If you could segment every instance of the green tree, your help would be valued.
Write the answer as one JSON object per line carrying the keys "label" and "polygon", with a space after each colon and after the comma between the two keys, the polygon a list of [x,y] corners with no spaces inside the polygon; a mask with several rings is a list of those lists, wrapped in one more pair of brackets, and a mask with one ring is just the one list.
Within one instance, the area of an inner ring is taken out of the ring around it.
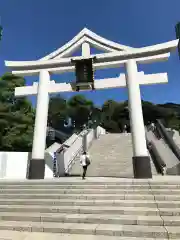
{"label": "green tree", "polygon": [[112,100],[108,100],[103,104],[102,109],[102,125],[107,131],[112,132],[120,132],[120,129],[118,125],[117,118],[115,120],[113,117],[115,113],[115,109],[117,109],[118,105],[118,103],[116,101]]}
{"label": "green tree", "polygon": [[156,105],[149,102],[147,102],[143,101],[142,103],[144,119],[145,124],[147,124],[149,122],[155,122],[156,119],[163,119],[165,124],[167,125],[169,120],[175,117],[175,111],[173,109],[169,108],[166,107],[166,108],[162,105]]}
{"label": "green tree", "polygon": [[26,81],[21,77],[15,76],[9,73],[3,75],[0,79],[0,151],[31,151],[32,145],[33,134],[34,118],[34,111],[30,102],[25,98],[15,98],[14,93],[15,87],[24,86]]}
{"label": "green tree", "polygon": [[49,107],[48,120],[49,125],[58,130],[64,130],[64,122],[66,119],[68,115],[67,111],[67,107],[66,100],[60,96],[56,96],[52,98],[51,98],[49,103]]}
{"label": "green tree", "polygon": [[83,125],[86,124],[87,124],[88,120],[92,119],[91,118],[91,115],[94,108],[94,106],[93,102],[85,98],[85,96],[81,95],[77,95],[75,96],[74,96],[70,99],[69,100],[67,104],[68,104],[67,109],[68,107],[68,116],[71,117],[72,121],[76,122],[75,123],[75,127],[78,129],[82,129]]}
{"label": "green tree", "polygon": [[122,132],[124,128],[124,124],[125,125],[129,126],[129,114],[128,105],[127,101],[125,102],[118,103],[118,104],[115,108],[113,113],[112,118],[115,122],[117,122],[119,128],[121,132]]}
{"label": "green tree", "polygon": [[97,107],[93,107],[91,114],[91,119],[94,127],[95,126],[103,124],[102,123],[102,112],[101,108]]}
{"label": "green tree", "polygon": [[167,127],[170,128],[174,129],[178,131],[180,131],[180,120],[176,118],[173,118],[169,119],[169,120],[167,124]]}

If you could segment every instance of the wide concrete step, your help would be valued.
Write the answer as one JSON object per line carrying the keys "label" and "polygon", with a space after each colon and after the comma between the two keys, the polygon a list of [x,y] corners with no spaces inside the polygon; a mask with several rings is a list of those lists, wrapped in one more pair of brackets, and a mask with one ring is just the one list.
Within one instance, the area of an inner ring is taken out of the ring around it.
{"label": "wide concrete step", "polygon": [[180,189],[95,189],[91,188],[75,189],[69,189],[63,188],[65,189],[20,189],[22,190],[16,189],[2,189],[0,190],[0,194],[18,194],[16,193],[22,194],[26,194],[24,193],[31,194],[140,194],[144,195],[142,194],[165,195],[180,195]]}
{"label": "wide concrete step", "polygon": [[131,171],[133,168],[131,164],[126,164],[118,165],[120,164],[116,165],[118,164],[112,166],[110,165],[105,165],[101,164],[103,165],[96,164],[94,167],[93,165],[87,170],[92,170],[96,171],[96,170],[100,171],[101,169],[101,171],[106,170],[107,172],[106,171],[107,175],[109,171],[115,171],[116,169],[116,173],[120,175],[124,172],[122,171],[128,168],[130,168]]}
{"label": "wide concrete step", "polygon": [[37,195],[31,194],[0,194],[0,197],[4,199],[33,199],[59,199],[78,199],[97,200],[154,200],[165,201],[163,200],[170,201],[180,201],[180,195],[153,195],[149,194],[145,195],[139,194],[66,194],[68,195],[64,194],[35,194]]}
{"label": "wide concrete step", "polygon": [[[55,233],[31,232],[24,232],[5,230],[0,230],[0,233],[1,239],[6,240],[60,240],[58,239],[65,240],[103,240],[135,240],[154,240],[154,238],[139,238],[129,237],[109,236],[94,235],[74,234]],[[162,237],[161,240],[163,240]],[[157,240],[160,238],[156,239]]]}
{"label": "wide concrete step", "polygon": [[[133,176],[133,175],[132,171],[128,171],[126,174],[125,171],[120,173],[118,171],[118,174],[116,170],[116,172],[114,171],[110,171],[106,172],[105,170],[101,171],[103,170],[99,171],[97,171],[87,172],[87,177],[95,177],[99,176],[104,177],[118,177],[116,178],[123,177],[127,177],[132,178]],[[75,172],[72,174],[78,174],[81,172]]]}
{"label": "wide concrete step", "polygon": [[96,166],[92,166],[88,168],[88,171],[92,170],[96,171],[96,170],[100,171],[101,169],[101,171],[106,170],[107,172],[106,171],[107,175],[109,171],[115,171],[116,169],[116,173],[120,175],[122,175],[120,174],[124,172],[122,171],[128,168],[133,169],[133,167],[129,164],[120,165],[118,164],[112,166],[108,165],[102,165],[96,164]]}
{"label": "wide concrete step", "polygon": [[65,198],[63,199],[55,199],[51,198],[53,199],[0,199],[0,205],[39,205],[44,206],[42,205],[49,206],[108,206],[129,207],[146,207],[151,208],[149,207],[155,208],[153,207],[164,208],[180,208],[180,201],[168,201],[140,200],[125,200],[127,201],[121,200],[113,200],[115,199],[109,200],[100,200],[74,199]]}
{"label": "wide concrete step", "polygon": [[[95,170],[99,170],[97,171],[102,170],[100,171],[106,170],[108,174],[109,171],[115,171],[116,169],[116,174],[117,173],[119,173],[119,175],[124,172],[122,171],[125,170],[127,168],[134,168],[129,164],[118,165],[120,164],[116,165],[118,164],[112,166],[108,165],[100,165],[98,164],[94,167],[93,165],[91,169],[95,171]],[[118,172],[117,171],[119,170],[119,172]],[[90,170],[90,167],[89,168]]]}
{"label": "wide concrete step", "polygon": [[42,232],[59,233],[77,234],[96,235],[101,235],[104,240],[104,235],[109,236],[133,237],[144,238],[150,238],[171,239],[169,238],[176,239],[180,239],[180,230],[179,226],[175,227],[169,226],[166,227],[162,226],[156,226],[128,225],[98,224],[94,224],[72,223],[64,223],[44,222],[38,223],[40,222],[31,222],[9,221],[0,221],[0,230],[10,230],[14,229],[16,231]]}
{"label": "wide concrete step", "polygon": [[[105,240],[105,237],[112,236],[112,240],[120,240],[124,238],[129,240],[146,239],[180,239],[180,180],[172,181],[168,179],[162,181],[148,180],[121,179],[93,178],[88,178],[84,182],[78,178],[62,178],[55,181],[24,181],[23,183],[3,181],[7,184],[0,183],[0,238],[9,240],[14,238],[1,236],[2,230],[31,231],[35,233],[42,231],[52,233],[56,233],[59,238],[58,233],[63,233],[67,236],[73,236],[82,239],[78,236],[83,235],[85,239],[96,237]],[[36,239],[41,239],[37,234]]]}
{"label": "wide concrete step", "polygon": [[78,223],[101,224],[114,224],[131,225],[154,226],[180,226],[180,217],[178,216],[150,216],[138,215],[140,216],[134,215],[114,215],[86,214],[74,214],[56,213],[50,214],[52,213],[26,213],[28,212],[23,213],[15,212],[16,213],[1,212],[0,216],[0,220],[3,221],[20,221],[39,222],[43,222],[74,223]]}
{"label": "wide concrete step", "polygon": [[106,162],[106,164],[98,162],[95,167],[96,167],[94,170],[97,168],[107,168],[111,169],[120,168],[121,170],[125,167],[133,167],[132,164],[128,163],[114,163],[113,161],[113,165],[110,165],[110,162],[108,165]]}
{"label": "wide concrete step", "polygon": [[[171,189],[169,190],[176,189],[180,189],[180,184],[178,185],[167,185],[169,186],[163,185],[154,185],[150,186],[149,184],[133,184],[135,185],[129,184],[124,184],[120,185],[116,184],[112,185],[108,184],[86,184],[78,185],[71,184],[67,185],[46,185],[48,186],[41,185],[37,185],[33,186],[33,189],[46,189],[44,190],[51,189],[85,189],[89,188],[96,189],[124,189],[142,189],[149,190],[164,189],[164,190]],[[20,189],[18,190],[25,189],[32,189],[32,186],[30,185],[0,185],[0,191],[4,189]]]}
{"label": "wide concrete step", "polygon": [[130,178],[132,179],[124,178],[105,178],[101,177],[91,178],[90,177],[83,181],[79,177],[75,177],[71,178],[63,177],[58,179],[40,180],[18,180],[20,181],[13,180],[15,181],[9,180],[0,180],[0,186],[12,186],[12,189],[14,185],[22,186],[32,186],[33,188],[38,185],[45,186],[43,187],[51,186],[52,188],[55,186],[59,186],[63,185],[64,186],[71,185],[75,186],[84,185],[89,185],[87,186],[94,185],[127,185],[152,185],[150,186],[159,185],[170,186],[179,185],[180,187],[180,180],[179,176],[162,176],[160,177],[156,177],[152,179],[138,179]]}
{"label": "wide concrete step", "polygon": [[56,213],[87,214],[108,214],[135,215],[148,215],[153,216],[157,215],[166,216],[180,216],[180,208],[167,208],[137,207],[130,207],[108,206],[77,206],[79,205],[73,206],[62,206],[32,205],[25,206],[15,205],[0,205],[0,212],[27,212],[52,213]]}

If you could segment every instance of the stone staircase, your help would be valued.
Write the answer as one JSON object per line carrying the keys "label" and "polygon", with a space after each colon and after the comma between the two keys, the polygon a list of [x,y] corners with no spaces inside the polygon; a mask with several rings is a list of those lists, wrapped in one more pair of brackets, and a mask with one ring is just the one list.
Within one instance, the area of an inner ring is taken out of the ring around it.
{"label": "stone staircase", "polygon": [[144,180],[109,178],[89,178],[83,181],[79,178],[64,178],[51,180],[37,181],[34,180],[21,182],[0,181],[0,239],[13,239],[11,240],[30,239],[45,239],[52,240],[63,239],[70,240],[74,239],[101,240],[131,240],[172,239],[180,239],[180,178],[170,178],[157,176],[152,180]]}
{"label": "stone staircase", "polygon": [[[120,134],[109,134],[101,135],[99,139],[93,141],[93,143],[89,150],[89,152],[91,159],[91,165],[88,167],[87,176],[116,177],[125,177],[123,178],[133,177],[132,155],[132,147],[131,134],[127,133]],[[70,174],[75,176],[82,174],[82,169],[79,162],[79,156],[76,160],[74,165],[71,170]],[[151,167],[153,175],[158,174],[152,160],[151,161]]]}

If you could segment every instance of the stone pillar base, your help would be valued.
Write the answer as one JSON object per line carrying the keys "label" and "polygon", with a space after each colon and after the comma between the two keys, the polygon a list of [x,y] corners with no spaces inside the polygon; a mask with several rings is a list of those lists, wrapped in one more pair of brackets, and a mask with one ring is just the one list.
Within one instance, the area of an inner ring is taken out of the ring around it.
{"label": "stone pillar base", "polygon": [[151,166],[150,161],[150,157],[148,156],[135,156],[137,157],[133,157],[133,164],[134,178],[138,178],[143,179],[152,178]]}
{"label": "stone pillar base", "polygon": [[30,162],[29,168],[29,172],[28,179],[44,179],[45,171],[45,160],[43,159],[31,159]]}

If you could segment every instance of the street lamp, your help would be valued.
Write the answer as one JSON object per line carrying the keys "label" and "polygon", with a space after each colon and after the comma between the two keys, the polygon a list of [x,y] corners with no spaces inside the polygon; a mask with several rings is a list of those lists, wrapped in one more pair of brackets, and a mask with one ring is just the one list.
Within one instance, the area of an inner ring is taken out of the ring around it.
{"label": "street lamp", "polygon": [[2,40],[2,36],[3,28],[0,24],[0,40]]}
{"label": "street lamp", "polygon": [[178,48],[179,58],[180,56],[180,22],[178,22],[175,27],[176,34],[176,38],[179,39]]}

